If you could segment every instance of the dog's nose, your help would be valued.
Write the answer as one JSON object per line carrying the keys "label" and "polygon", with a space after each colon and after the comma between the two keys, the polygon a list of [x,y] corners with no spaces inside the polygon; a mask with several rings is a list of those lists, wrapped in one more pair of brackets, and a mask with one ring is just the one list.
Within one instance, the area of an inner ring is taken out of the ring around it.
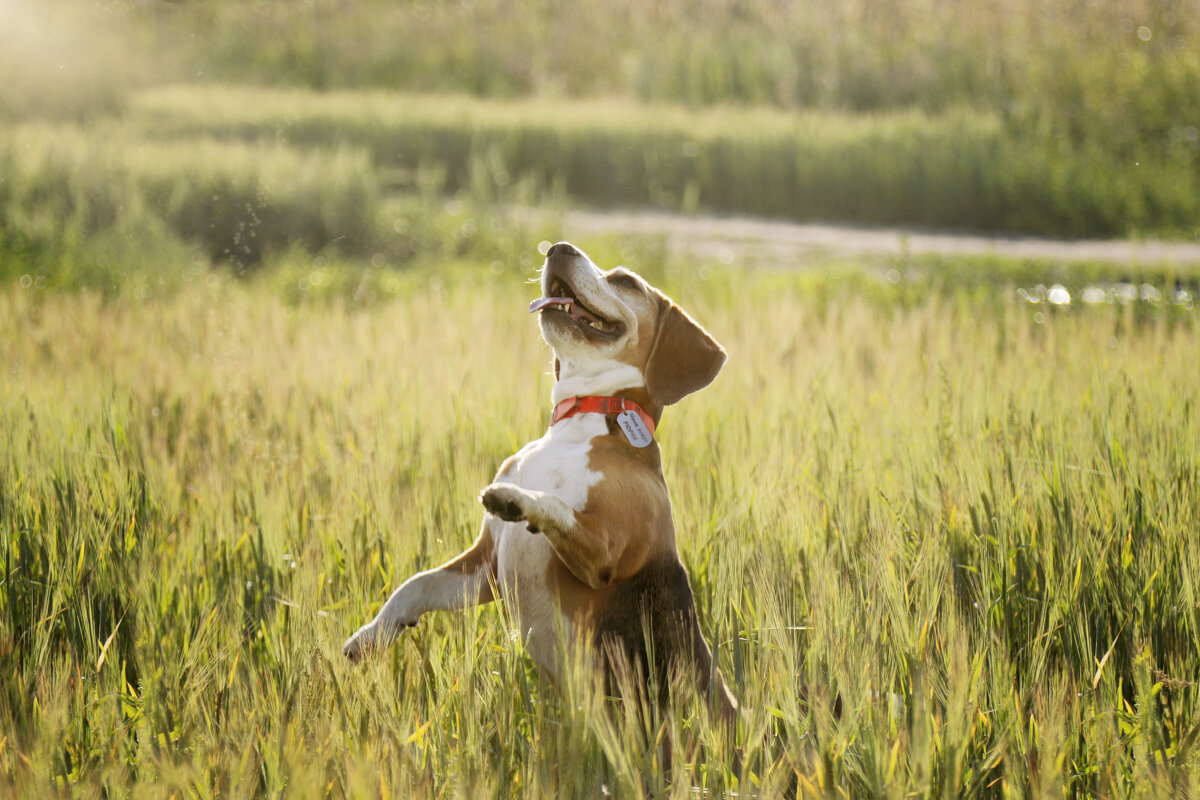
{"label": "dog's nose", "polygon": [[568,242],[563,241],[555,244],[550,247],[547,252],[547,257],[551,257],[558,256],[562,257],[571,256],[577,256],[581,254],[580,251]]}

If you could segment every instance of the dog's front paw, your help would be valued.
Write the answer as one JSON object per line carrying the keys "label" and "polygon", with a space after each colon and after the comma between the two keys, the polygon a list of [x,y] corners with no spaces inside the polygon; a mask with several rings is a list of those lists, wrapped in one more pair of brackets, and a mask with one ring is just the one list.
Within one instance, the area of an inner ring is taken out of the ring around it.
{"label": "dog's front paw", "polygon": [[358,664],[367,652],[373,647],[373,639],[371,627],[368,625],[361,628],[344,643],[342,649],[343,655],[353,663]]}
{"label": "dog's front paw", "polygon": [[403,632],[417,625],[417,617],[409,615],[399,614],[388,615],[386,607],[381,617],[363,626],[344,643],[342,649],[344,656],[354,663],[358,663],[370,652],[390,644]]}
{"label": "dog's front paw", "polygon": [[480,496],[480,500],[488,512],[508,522],[515,522],[525,520],[526,514],[523,507],[524,493],[519,487],[509,484],[497,483],[490,485],[484,489]]}

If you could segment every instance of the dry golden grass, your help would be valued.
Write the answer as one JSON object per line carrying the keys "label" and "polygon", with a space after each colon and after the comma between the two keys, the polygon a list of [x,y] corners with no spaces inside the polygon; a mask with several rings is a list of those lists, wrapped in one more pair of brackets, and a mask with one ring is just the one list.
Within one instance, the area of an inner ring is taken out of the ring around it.
{"label": "dry golden grass", "polygon": [[459,268],[413,275],[391,300],[283,303],[267,281],[199,283],[152,302],[10,289],[0,296],[0,520],[4,549],[0,604],[0,769],[14,795],[42,796],[56,786],[73,793],[499,796],[692,795],[692,787],[773,796],[793,784],[801,794],[1026,796],[1196,791],[1197,524],[1200,376],[1194,365],[1196,322],[1190,312],[1106,307],[1035,310],[1014,300],[935,292],[920,302],[891,302],[830,276],[714,272],[709,280],[634,262],[657,276],[728,347],[731,361],[715,385],[669,411],[660,434],[680,535],[707,635],[748,714],[738,734],[745,772],[731,773],[720,737],[689,705],[663,720],[686,755],[672,780],[657,768],[655,752],[577,676],[562,688],[542,685],[494,607],[428,618],[387,654],[356,670],[343,663],[338,645],[410,573],[462,550],[479,525],[475,497],[501,459],[545,426],[550,379],[520,277]]}

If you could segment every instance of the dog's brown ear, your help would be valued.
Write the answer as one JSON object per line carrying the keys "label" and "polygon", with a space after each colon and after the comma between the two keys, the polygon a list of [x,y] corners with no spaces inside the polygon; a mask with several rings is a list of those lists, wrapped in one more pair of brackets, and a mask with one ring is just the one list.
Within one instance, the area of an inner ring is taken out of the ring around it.
{"label": "dog's brown ear", "polygon": [[653,400],[662,405],[671,405],[683,397],[708,385],[716,376],[726,359],[726,352],[704,329],[669,299],[664,298],[652,348],[644,370],[646,390]]}
{"label": "dog's brown ear", "polygon": [[560,374],[560,360],[556,357],[553,361],[553,369],[556,382],[559,378]]}

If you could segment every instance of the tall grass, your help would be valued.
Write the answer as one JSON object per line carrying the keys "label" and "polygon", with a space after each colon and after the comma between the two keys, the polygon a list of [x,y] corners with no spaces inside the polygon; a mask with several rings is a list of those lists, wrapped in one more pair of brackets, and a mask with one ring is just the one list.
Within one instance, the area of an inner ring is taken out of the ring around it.
{"label": "tall grass", "polygon": [[102,126],[36,123],[7,127],[0,151],[0,278],[25,276],[54,288],[88,286],[113,294],[137,285],[159,288],[176,287],[185,276],[202,274],[215,264],[227,264],[242,272],[271,264],[345,262],[348,258],[375,268],[473,255],[492,259],[515,251],[514,236],[528,242],[531,223],[511,219],[494,203],[501,189],[508,198],[521,199],[520,187],[500,186],[480,167],[455,198],[446,194],[445,172],[435,168],[417,169],[401,190],[393,192],[365,149],[338,143],[300,148],[269,140],[238,142],[203,136],[149,138],[111,120]]}
{"label": "tall grass", "polygon": [[[1055,155],[1038,144],[1013,142],[996,117],[962,110],[931,117],[915,111],[877,117],[646,107],[619,102],[484,101],[440,96],[177,87],[137,94],[119,117],[87,124],[38,122],[7,126],[0,147],[0,242],[8,274],[44,274],[60,285],[120,286],[123,271],[153,276],[185,262],[230,262],[240,269],[256,267],[291,249],[396,263],[472,253],[501,258],[516,227],[501,206],[573,200],[605,205],[654,205],[686,210],[707,209],[788,217],[1068,234],[1187,233],[1200,212],[1200,190],[1190,172],[1146,165],[1131,170],[1113,167],[1103,156]],[[471,226],[442,212],[449,197],[471,206]]]}
{"label": "tall grass", "polygon": [[[474,0],[466,4],[325,0],[309,2],[109,3],[67,0],[45,6],[17,0],[0,12],[0,119],[81,118],[120,114],[131,94],[149,85],[219,82],[317,90],[402,90],[404,97],[299,100],[288,132],[331,148],[343,135],[365,144],[383,165],[430,160],[460,182],[473,158],[502,159],[507,175],[555,182],[584,202],[660,205],[868,223],[897,223],[1081,236],[1152,234],[1193,237],[1200,219],[1200,64],[1196,0],[1134,0],[1071,3],[903,0],[881,7],[878,3],[664,2],[648,4],[623,0],[581,9],[521,0]],[[362,111],[341,114],[350,130],[331,129],[328,108],[355,103],[414,106],[413,92],[505,98],[540,98],[545,103],[465,110],[462,100],[446,101],[463,119],[428,113],[394,121],[395,112],[375,112],[364,130]],[[259,100],[278,110],[282,101],[261,95],[178,96],[173,113],[231,104],[252,118]],[[614,97],[623,103],[580,110],[567,100]],[[690,117],[661,107],[682,105],[709,111]],[[272,136],[242,120],[231,121],[236,131]],[[594,129],[564,131],[559,117]],[[515,112],[539,116],[511,121]],[[605,125],[609,113],[624,124]]]}
{"label": "tall grass", "polygon": [[[126,10],[122,21],[134,31],[152,32],[165,46],[161,65],[187,71],[188,77],[329,89],[363,87],[503,96],[552,95],[583,96],[625,95],[648,101],[874,111],[915,107],[933,112],[962,105],[989,110],[1025,122],[1043,122],[1087,138],[1150,136],[1162,147],[1171,128],[1195,124],[1195,88],[1200,72],[1195,46],[1198,18],[1195,0],[1111,0],[1069,3],[901,0],[883,6],[862,0],[833,4],[714,0],[700,4],[671,0],[651,4],[622,0],[581,8],[521,0],[475,0],[466,4],[399,4],[375,0],[316,0],[300,8],[280,0],[252,3],[227,0],[202,5],[133,7]],[[1090,125],[1103,119],[1114,127]]]}
{"label": "tall grass", "polygon": [[165,229],[202,246],[210,258],[254,265],[269,251],[297,245],[315,251],[340,243],[350,253],[369,252],[379,189],[364,154],[341,149],[307,154],[268,144],[239,146],[201,140],[160,143],[128,138],[110,128],[96,133],[75,127],[38,125],[10,129],[0,153],[6,176],[0,192],[8,238],[26,240],[17,246],[47,249],[50,261],[57,258],[56,248],[76,237],[98,235],[118,240],[133,227],[145,225],[151,238]]}
{"label": "tall grass", "polygon": [[693,796],[692,785],[774,796],[793,783],[800,794],[999,796],[1189,794],[1197,787],[1197,600],[1200,451],[1194,313],[1109,307],[1029,308],[1012,298],[943,291],[912,298],[854,291],[861,283],[806,274],[705,272],[634,261],[676,295],[730,350],[730,363],[715,385],[669,411],[659,432],[680,535],[706,633],[747,712],[738,734],[744,772],[733,774],[719,733],[685,707],[665,721],[686,757],[669,785],[653,755],[582,679],[547,687],[509,637],[499,608],[432,616],[383,656],[355,670],[343,663],[337,646],[411,572],[462,550],[479,524],[475,496],[502,458],[544,428],[550,380],[519,278],[474,267],[407,274],[389,300],[284,303],[263,277],[194,285],[158,302],[9,288],[0,297],[0,525],[4,570],[0,587],[0,771],[13,794],[78,793],[499,796]]}
{"label": "tall grass", "polygon": [[654,205],[691,210],[702,208],[801,219],[851,220],[873,224],[901,224],[1073,235],[1123,235],[1140,230],[1191,234],[1200,214],[1200,176],[1179,160],[1132,165],[1115,162],[1101,151],[1051,148],[1032,138],[1014,138],[997,115],[960,109],[933,115],[913,111],[863,116],[722,108],[698,111],[615,102],[520,101],[486,102],[457,98],[349,92],[315,93],[178,87],[142,94],[133,101],[134,121],[150,135],[239,137],[321,147],[344,141],[369,150],[379,167],[412,171],[422,165],[442,165],[451,188],[467,185],[472,170],[484,165],[503,180],[522,178],[575,199],[605,205]]}

